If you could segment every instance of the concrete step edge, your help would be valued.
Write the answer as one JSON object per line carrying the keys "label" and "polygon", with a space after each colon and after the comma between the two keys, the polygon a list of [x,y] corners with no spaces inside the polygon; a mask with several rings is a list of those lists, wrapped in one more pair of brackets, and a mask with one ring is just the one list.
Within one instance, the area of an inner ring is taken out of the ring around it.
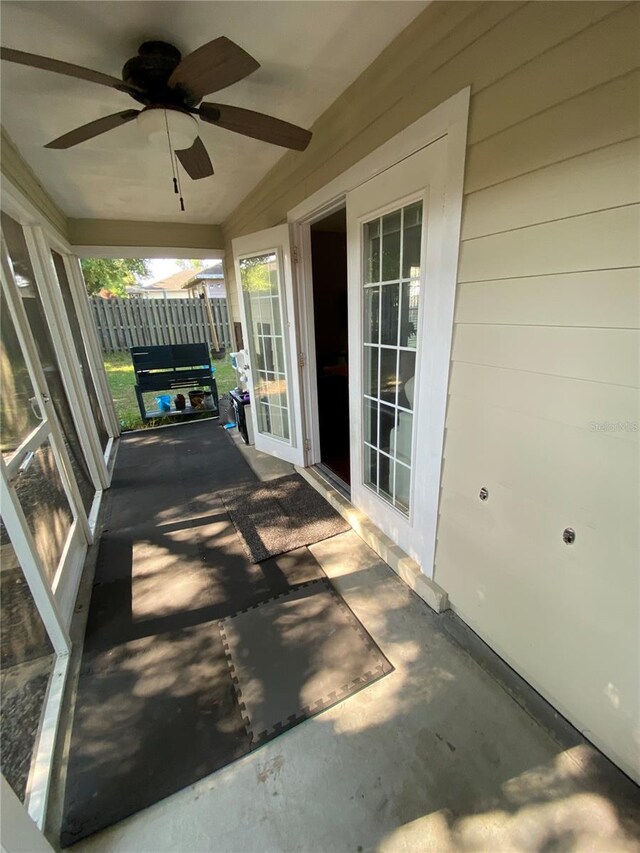
{"label": "concrete step edge", "polygon": [[422,572],[418,563],[406,553],[374,524],[363,512],[358,509],[315,469],[295,466],[297,471],[312,487],[316,489],[351,526],[357,534],[401,579],[407,585],[436,612],[440,613],[450,608],[447,592]]}

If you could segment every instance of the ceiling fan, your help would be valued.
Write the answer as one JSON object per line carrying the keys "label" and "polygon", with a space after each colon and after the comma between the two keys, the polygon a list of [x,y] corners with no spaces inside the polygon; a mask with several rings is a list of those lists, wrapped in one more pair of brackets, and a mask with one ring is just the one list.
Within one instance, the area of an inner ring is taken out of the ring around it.
{"label": "ceiling fan", "polygon": [[66,149],[135,120],[150,139],[166,134],[171,148],[190,177],[197,180],[214,174],[212,163],[198,132],[197,116],[207,123],[257,139],[295,150],[305,150],[312,136],[310,131],[268,115],[237,107],[202,101],[204,96],[220,90],[246,77],[261,66],[255,59],[231,40],[223,36],[201,46],[183,58],[179,50],[171,44],[160,41],[149,41],[140,45],[137,55],[126,62],[122,70],[122,79],[69,63],[4,47],[0,48],[0,59],[85,80],[122,91],[144,106],[141,110],[129,109],[98,119],[75,129],[48,143],[45,148]]}

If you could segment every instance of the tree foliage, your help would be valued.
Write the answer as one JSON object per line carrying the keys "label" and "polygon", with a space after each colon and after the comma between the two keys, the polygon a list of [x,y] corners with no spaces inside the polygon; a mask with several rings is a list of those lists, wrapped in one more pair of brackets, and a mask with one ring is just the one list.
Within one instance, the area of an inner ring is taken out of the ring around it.
{"label": "tree foliage", "polygon": [[127,296],[126,287],[135,285],[138,279],[149,277],[150,273],[146,259],[141,259],[82,258],[81,264],[88,295],[96,295],[103,288],[118,296]]}
{"label": "tree foliage", "polygon": [[202,270],[204,265],[202,259],[176,259],[176,265],[182,270],[193,270],[198,271]]}
{"label": "tree foliage", "polygon": [[264,255],[254,257],[244,258],[240,260],[240,267],[242,286],[244,291],[265,293],[271,291],[275,284],[277,289],[277,276],[276,255]]}

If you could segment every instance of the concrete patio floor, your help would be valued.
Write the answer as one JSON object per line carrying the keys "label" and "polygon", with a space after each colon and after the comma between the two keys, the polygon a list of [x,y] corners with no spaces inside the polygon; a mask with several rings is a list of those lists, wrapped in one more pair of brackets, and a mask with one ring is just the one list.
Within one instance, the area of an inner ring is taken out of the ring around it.
{"label": "concrete patio floor", "polygon": [[351,531],[309,547],[311,551],[354,612],[396,668],[394,672],[326,712],[299,725],[262,748],[159,803],[73,846],[78,853],[188,851],[385,851],[534,851],[571,850],[628,851],[640,849],[639,789],[572,728],[481,643],[451,613],[437,616]]}

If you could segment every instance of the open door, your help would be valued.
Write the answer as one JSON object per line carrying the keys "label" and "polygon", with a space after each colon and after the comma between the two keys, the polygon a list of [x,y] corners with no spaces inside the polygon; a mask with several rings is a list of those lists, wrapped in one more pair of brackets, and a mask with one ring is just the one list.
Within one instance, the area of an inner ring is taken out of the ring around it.
{"label": "open door", "polygon": [[250,359],[249,384],[252,417],[256,448],[293,464],[304,465],[304,444],[299,376],[297,366],[297,339],[289,231],[287,224],[232,240],[237,285],[245,340]]}

